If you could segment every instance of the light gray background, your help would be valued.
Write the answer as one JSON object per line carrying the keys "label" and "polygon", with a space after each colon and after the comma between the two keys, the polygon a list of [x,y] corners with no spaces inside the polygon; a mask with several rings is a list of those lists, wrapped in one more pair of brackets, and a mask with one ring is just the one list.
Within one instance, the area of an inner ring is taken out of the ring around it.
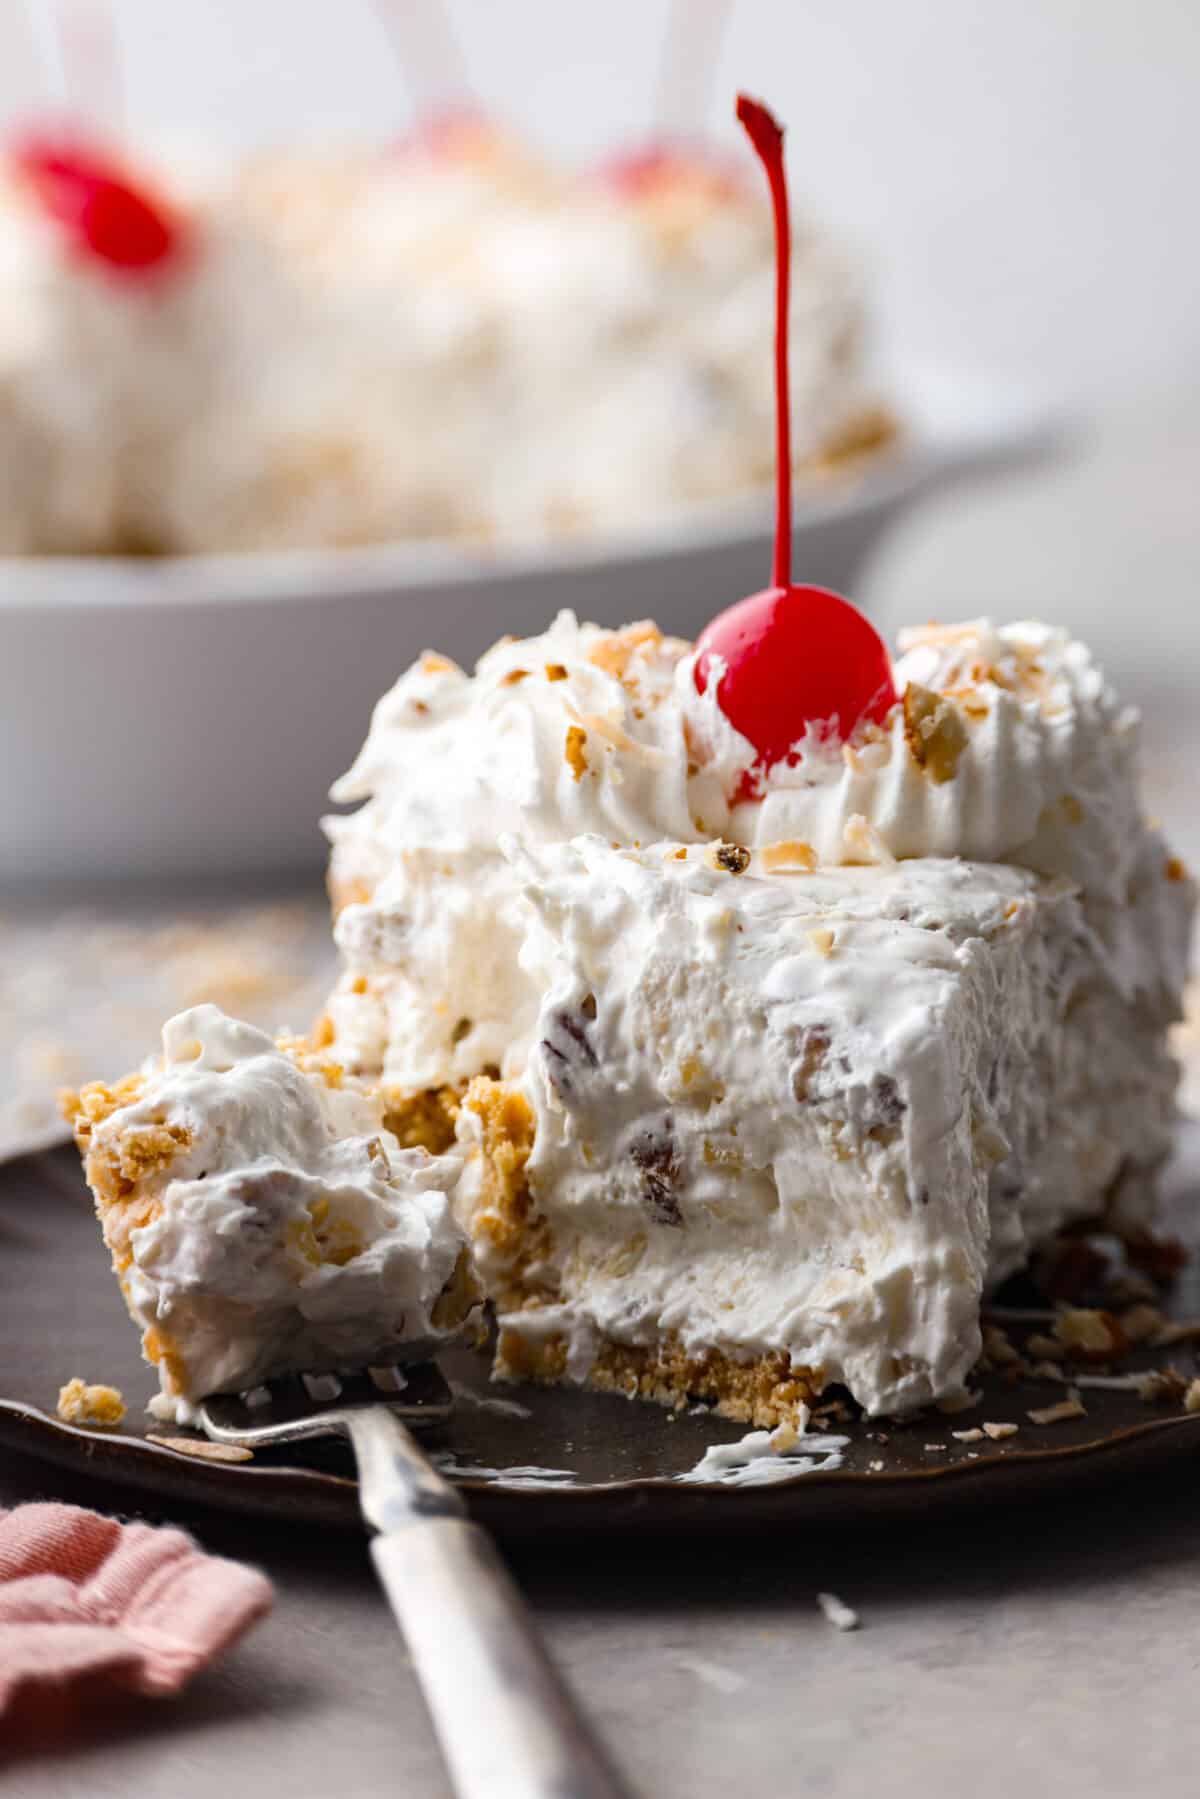
{"label": "light gray background", "polygon": [[[1195,172],[1200,163],[1200,6],[1189,0],[734,0],[701,124],[733,143],[732,92],[740,84],[764,95],[786,120],[796,190],[869,257],[887,329],[902,347],[975,362],[1057,392],[1103,398],[1174,394],[1200,370],[1200,237],[1195,228]],[[396,130],[413,116],[412,80],[396,61],[371,0],[72,0],[1,0],[0,121],[18,119],[56,92],[53,20],[110,16],[114,26],[125,115],[135,129],[205,134],[240,142]],[[668,0],[457,0],[445,7],[478,98],[543,145],[583,159],[650,127]],[[440,11],[427,0],[391,0],[414,24]],[[90,81],[95,105],[109,105],[102,72]],[[701,19],[714,0],[682,0]]]}

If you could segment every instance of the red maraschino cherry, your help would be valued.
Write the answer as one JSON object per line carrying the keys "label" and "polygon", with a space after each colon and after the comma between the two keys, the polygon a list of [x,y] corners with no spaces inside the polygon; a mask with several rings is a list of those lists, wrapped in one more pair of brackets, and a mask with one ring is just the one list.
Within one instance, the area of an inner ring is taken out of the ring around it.
{"label": "red maraschino cherry", "polygon": [[135,187],[115,162],[96,150],[74,142],[38,136],[25,139],[11,154],[42,206],[83,254],[124,273],[143,273],[159,267],[182,246],[182,223],[160,202]]}
{"label": "red maraschino cherry", "polygon": [[881,721],[897,700],[887,651],[877,632],[858,610],[832,591],[791,582],[791,468],[788,333],[790,238],[782,129],[765,106],[739,94],[736,113],[767,171],[773,202],[776,257],[775,379],[776,393],[776,530],[771,588],[740,601],[719,614],[700,634],[694,675],[698,692],[706,692],[714,655],[724,664],[716,694],[722,712],[758,752],[757,762],[742,783],[740,798],[754,797],[763,772],[782,760],[809,730],[846,740],[863,721]]}
{"label": "red maraschino cherry", "polygon": [[665,190],[686,187],[699,190],[717,200],[732,200],[744,190],[736,171],[728,167],[704,144],[690,144],[661,139],[631,150],[615,154],[597,168],[596,179],[623,198],[635,201],[651,197]]}
{"label": "red maraschino cherry", "polygon": [[475,161],[492,149],[499,140],[499,131],[482,108],[471,102],[464,101],[432,112],[421,118],[411,131],[394,145],[394,153],[400,156],[456,163]]}

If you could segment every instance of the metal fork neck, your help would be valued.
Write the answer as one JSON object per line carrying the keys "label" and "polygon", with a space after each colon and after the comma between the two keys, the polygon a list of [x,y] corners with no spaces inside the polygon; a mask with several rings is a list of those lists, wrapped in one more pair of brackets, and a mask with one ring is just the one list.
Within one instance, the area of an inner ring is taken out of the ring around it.
{"label": "metal fork neck", "polygon": [[380,1532],[396,1531],[415,1518],[441,1517],[464,1518],[467,1510],[460,1495],[432,1469],[403,1424],[384,1405],[339,1413],[339,1422],[350,1438],[358,1463],[361,1505],[365,1518]]}

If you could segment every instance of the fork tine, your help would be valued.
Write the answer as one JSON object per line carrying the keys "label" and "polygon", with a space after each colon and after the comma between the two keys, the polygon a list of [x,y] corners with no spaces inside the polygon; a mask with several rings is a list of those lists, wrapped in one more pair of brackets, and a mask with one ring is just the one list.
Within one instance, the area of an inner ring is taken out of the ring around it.
{"label": "fork tine", "polygon": [[429,1428],[446,1422],[453,1409],[453,1398],[435,1362],[382,1364],[349,1373],[314,1371],[279,1377],[240,1393],[210,1396],[201,1407],[199,1423],[212,1440],[254,1447],[347,1433],[349,1416],[370,1406],[385,1406],[413,1428]]}

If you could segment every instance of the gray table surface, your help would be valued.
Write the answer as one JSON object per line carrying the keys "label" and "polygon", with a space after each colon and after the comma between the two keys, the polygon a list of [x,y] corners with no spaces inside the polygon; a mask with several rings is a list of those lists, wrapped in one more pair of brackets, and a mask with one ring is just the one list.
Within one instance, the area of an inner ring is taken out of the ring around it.
{"label": "gray table surface", "polygon": [[[1065,1795],[1194,1795],[1200,1766],[1200,1522],[1190,1462],[1172,1475],[1099,1489],[1054,1511],[980,1512],[909,1529],[768,1540],[587,1541],[514,1552],[513,1565],[558,1659],[641,1793],[663,1799],[714,1799],[724,1794],[939,1795],[1005,1799],[1023,1787]],[[279,1588],[275,1613],[177,1702],[133,1702],[82,1723],[66,1750],[43,1743],[0,1765],[0,1789],[32,1799],[103,1799],[136,1791],[193,1799],[201,1795],[435,1799],[449,1791],[403,1652],[358,1542],[205,1514],[179,1516],[208,1547],[263,1566]],[[1163,767],[1164,811],[1186,844],[1193,839],[1191,757],[1174,727],[1200,664],[1200,612],[1193,600],[1200,574],[1200,445],[1191,426],[1168,420],[1118,431],[1071,471],[972,499],[908,529],[875,572],[874,596],[886,619],[988,611],[1064,618],[1099,641],[1151,713],[1151,749]],[[119,1509],[131,1500],[13,1456],[0,1467],[0,1505],[48,1495]],[[862,1629],[841,1635],[824,1622],[814,1599],[825,1587],[859,1610]],[[1157,689],[1155,667],[1174,671]]]}

